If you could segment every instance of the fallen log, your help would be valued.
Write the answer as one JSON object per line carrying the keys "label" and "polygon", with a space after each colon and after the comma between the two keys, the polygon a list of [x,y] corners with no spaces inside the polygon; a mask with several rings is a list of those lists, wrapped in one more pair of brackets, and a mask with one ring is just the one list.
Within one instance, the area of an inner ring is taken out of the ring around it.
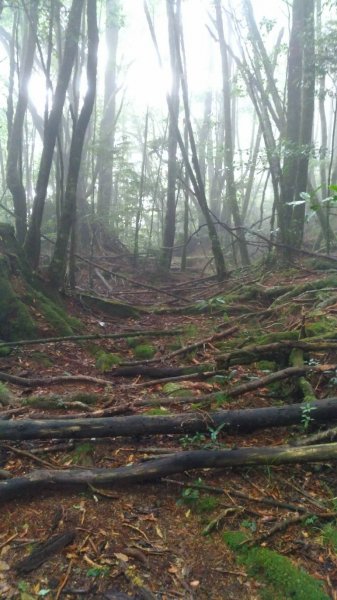
{"label": "fallen log", "polygon": [[[308,403],[251,409],[229,410],[216,411],[208,413],[182,413],[169,416],[155,415],[137,415],[99,418],[37,420],[27,420],[0,421],[0,440],[18,440],[59,438],[60,439],[73,439],[168,434],[187,434],[199,432],[207,432],[211,428],[222,426],[223,433],[245,433],[264,428],[287,426],[301,423],[303,416],[308,409]],[[312,403],[310,410],[311,425],[325,423],[337,420],[337,398],[331,398]]]}
{"label": "fallen log", "polygon": [[56,470],[35,470],[23,477],[18,477],[0,482],[0,502],[19,497],[23,494],[36,492],[46,488],[50,491],[67,487],[84,488],[88,485],[99,486],[105,485],[112,486],[140,483],[159,480],[160,478],[194,469],[224,468],[232,466],[263,465],[273,465],[329,461],[337,459],[337,443],[323,445],[300,447],[279,446],[275,447],[257,447],[228,450],[205,450],[182,452],[163,458],[140,463],[134,465],[112,469],[100,468],[96,469]]}
{"label": "fallen log", "polygon": [[243,361],[246,365],[249,362],[255,362],[265,358],[274,358],[280,355],[286,355],[290,353],[292,349],[299,348],[306,352],[317,352],[337,349],[337,343],[336,339],[320,341],[320,340],[305,341],[301,340],[287,340],[259,345],[251,344],[224,354],[220,354],[216,356],[216,360],[217,368],[227,368],[231,365],[239,364]]}
{"label": "fallen log", "polygon": [[184,329],[173,329],[171,330],[143,330],[145,331],[135,330],[125,331],[117,333],[105,334],[91,334],[67,336],[43,338],[30,339],[7,342],[0,342],[0,348],[5,347],[10,347],[34,345],[46,344],[64,342],[74,342],[74,343],[83,341],[98,340],[121,339],[131,337],[159,337],[180,335],[184,333]]}

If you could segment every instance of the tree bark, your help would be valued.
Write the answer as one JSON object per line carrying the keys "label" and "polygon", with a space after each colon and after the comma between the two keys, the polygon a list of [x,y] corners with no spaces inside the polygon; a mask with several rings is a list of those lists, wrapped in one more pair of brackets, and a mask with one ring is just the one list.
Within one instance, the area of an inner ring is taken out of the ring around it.
{"label": "tree bark", "polygon": [[24,120],[28,103],[28,85],[32,71],[33,66],[36,42],[39,0],[31,0],[29,7],[29,22],[27,38],[22,51],[22,67],[20,73],[20,77],[18,98],[10,134],[7,163],[7,184],[13,198],[14,211],[15,215],[16,235],[19,243],[23,244],[25,238],[27,227],[27,216],[26,193],[22,178],[22,144]]}
{"label": "tree bark", "polygon": [[71,143],[66,191],[64,199],[53,257],[49,269],[49,275],[50,279],[55,286],[59,286],[63,284],[67,262],[67,251],[71,229],[75,227],[76,213],[76,197],[77,187],[81,163],[81,159],[85,135],[92,112],[95,100],[96,92],[97,59],[98,39],[97,14],[96,0],[88,0],[87,7],[88,46],[87,69],[87,90],[78,120],[75,124]]}
{"label": "tree bark", "polygon": [[273,465],[333,461],[337,460],[337,443],[302,447],[279,446],[275,447],[258,447],[224,450],[205,450],[181,452],[167,457],[148,461],[125,467],[121,467],[111,470],[107,469],[47,470],[35,470],[23,477],[17,477],[0,482],[0,501],[4,501],[19,497],[23,494],[36,492],[46,488],[48,491],[73,487],[83,489],[89,485],[100,486],[118,486],[159,480],[164,477],[194,469],[200,469],[221,468],[254,465]]}
{"label": "tree bark", "polygon": [[[0,440],[57,439],[80,439],[94,437],[109,437],[163,434],[189,434],[199,432],[207,432],[210,427],[215,429],[223,425],[222,433],[242,433],[255,431],[259,429],[273,427],[282,427],[301,423],[304,405],[295,404],[268,408],[218,411],[207,414],[192,413],[188,414],[184,413],[171,416],[137,416],[90,419],[54,420],[45,420],[41,421],[23,420],[7,422],[0,422]],[[337,397],[312,403],[311,418],[311,425],[337,420]]]}
{"label": "tree bark", "polygon": [[106,0],[106,31],[107,61],[105,71],[104,104],[103,115],[100,127],[99,149],[97,211],[97,215],[105,227],[109,224],[113,189],[113,159],[115,130],[116,110],[116,96],[117,84],[116,80],[117,64],[117,53],[118,39],[120,24],[120,17],[119,13],[121,9],[120,0]]}
{"label": "tree bark", "polygon": [[52,108],[45,126],[43,147],[36,186],[31,218],[27,234],[24,245],[26,253],[33,268],[37,268],[40,255],[40,233],[44,208],[52,163],[55,145],[60,123],[67,90],[78,47],[82,11],[84,0],[73,0],[69,15],[62,63],[60,69],[54,96]]}
{"label": "tree bark", "polygon": [[[164,270],[169,271],[171,265],[173,248],[175,235],[176,217],[176,195],[177,161],[176,157],[177,149],[177,132],[179,108],[179,97],[180,79],[177,54],[175,39],[175,27],[180,33],[180,0],[176,0],[176,7],[173,6],[172,0],[166,0],[169,35],[170,59],[171,66],[172,80],[170,95],[170,99],[172,106],[172,110],[169,116],[168,141],[168,161],[167,184],[166,208],[163,237],[163,246],[161,252],[160,263]],[[174,23],[178,23],[177,27]]]}
{"label": "tree bark", "polygon": [[235,227],[239,229],[237,233],[241,260],[243,265],[246,266],[250,263],[244,230],[241,229],[242,225],[241,217],[237,199],[236,187],[234,171],[234,144],[232,123],[230,73],[227,48],[225,43],[223,22],[222,17],[222,10],[220,0],[216,0],[215,4],[217,29],[219,39],[222,69],[223,100],[224,122],[224,131],[225,135],[224,146],[224,164],[226,189],[225,200],[230,209]]}

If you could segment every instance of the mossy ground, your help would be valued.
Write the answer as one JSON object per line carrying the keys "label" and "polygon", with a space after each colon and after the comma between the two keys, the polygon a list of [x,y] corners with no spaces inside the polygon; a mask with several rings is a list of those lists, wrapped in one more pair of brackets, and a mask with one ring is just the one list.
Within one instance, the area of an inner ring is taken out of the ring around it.
{"label": "mossy ground", "polygon": [[247,538],[243,532],[237,531],[224,532],[223,538],[226,543],[237,556],[237,561],[245,566],[249,575],[255,577],[267,586],[261,590],[261,598],[264,600],[328,600],[329,596],[324,592],[322,583],[300,568],[294,565],[290,559],[268,548],[256,547],[249,548],[242,544]]}

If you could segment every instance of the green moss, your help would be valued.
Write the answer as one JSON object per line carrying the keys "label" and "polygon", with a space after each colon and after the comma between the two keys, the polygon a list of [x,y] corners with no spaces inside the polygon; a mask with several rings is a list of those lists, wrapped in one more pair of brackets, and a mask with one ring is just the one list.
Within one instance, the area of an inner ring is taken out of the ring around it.
{"label": "green moss", "polygon": [[224,540],[231,549],[237,553],[238,562],[245,565],[249,575],[254,577],[268,585],[262,592],[262,597],[265,600],[274,600],[275,598],[279,600],[328,600],[329,596],[325,593],[321,582],[314,578],[302,569],[293,564],[290,559],[278,553],[267,548],[262,548],[258,547],[248,548],[244,545],[240,545],[246,538],[245,534],[239,531],[238,532],[228,531],[223,536]]}
{"label": "green moss", "polygon": [[146,411],[146,414],[154,416],[167,415],[171,414],[170,413],[168,409],[164,407],[159,407],[161,406],[154,408],[152,408]]}
{"label": "green moss", "polygon": [[235,550],[241,547],[240,545],[249,538],[247,536],[244,532],[240,531],[227,531],[223,533],[223,538],[225,542],[229,547],[231,550]]}
{"label": "green moss", "polygon": [[128,347],[130,348],[134,348],[141,344],[145,341],[145,338],[139,337],[129,337],[125,340],[126,342]]}
{"label": "green moss", "polygon": [[97,355],[97,356],[95,365],[98,370],[103,373],[111,370],[114,366],[118,365],[122,361],[122,357],[117,354],[110,353],[106,353],[102,351]]}
{"label": "green moss", "polygon": [[5,259],[0,256],[0,338],[10,341],[25,338],[32,338],[36,333],[36,325],[31,317],[27,308],[15,292],[9,280],[9,275]]}
{"label": "green moss", "polygon": [[138,360],[144,360],[153,358],[156,352],[156,348],[154,346],[147,344],[139,344],[141,345],[137,345],[134,349],[134,357]]}
{"label": "green moss", "polygon": [[329,596],[325,593],[321,582],[315,579],[306,572],[293,564],[290,559],[266,548],[253,548],[243,555],[242,561],[250,574],[266,582],[271,586],[270,594],[275,593],[286,600],[288,599],[297,600],[328,600]]}
{"label": "green moss", "polygon": [[5,383],[0,382],[0,405],[4,405],[2,406],[8,405],[12,398],[13,398],[12,394]]}
{"label": "green moss", "polygon": [[191,395],[191,391],[184,389],[183,384],[176,383],[172,382],[169,382],[164,385],[162,389],[164,393],[173,396],[187,396]]}
{"label": "green moss", "polygon": [[14,349],[7,346],[3,346],[1,347],[0,348],[0,357],[5,357],[9,355],[10,355],[13,350]]}
{"label": "green moss", "polygon": [[196,509],[198,513],[208,513],[214,511],[219,505],[219,499],[209,495],[206,495],[199,498],[196,504]]}
{"label": "green moss", "polygon": [[324,544],[329,546],[335,551],[333,552],[337,552],[337,527],[333,525],[330,522],[323,527],[322,531]]}
{"label": "green moss", "polygon": [[257,368],[264,371],[272,371],[272,372],[277,370],[277,365],[275,361],[261,360],[256,363]]}
{"label": "green moss", "polygon": [[332,336],[336,335],[337,327],[337,319],[330,316],[321,316],[320,319],[315,322],[306,321],[306,327],[305,325],[306,332],[308,337],[312,337],[330,335]]}

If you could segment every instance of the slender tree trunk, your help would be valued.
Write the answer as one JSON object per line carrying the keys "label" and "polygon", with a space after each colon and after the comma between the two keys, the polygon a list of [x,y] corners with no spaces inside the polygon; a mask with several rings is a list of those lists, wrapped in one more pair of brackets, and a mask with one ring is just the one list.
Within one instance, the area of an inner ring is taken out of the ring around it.
{"label": "slender tree trunk", "polygon": [[109,224],[113,190],[113,161],[116,113],[116,96],[117,84],[116,80],[117,72],[117,53],[118,39],[120,24],[120,17],[121,5],[120,0],[106,0],[106,33],[107,61],[105,71],[104,104],[102,121],[100,127],[99,150],[98,194],[97,197],[97,215],[104,226]]}
{"label": "slender tree trunk", "polygon": [[216,20],[220,46],[222,69],[223,97],[224,121],[225,136],[224,145],[224,160],[226,191],[225,200],[230,207],[235,227],[239,228],[237,232],[241,259],[243,265],[247,265],[250,263],[247,246],[245,239],[244,231],[240,228],[242,224],[240,212],[237,200],[236,187],[234,171],[234,145],[232,125],[231,100],[230,77],[230,73],[227,50],[225,42],[222,15],[222,10],[220,0],[215,0]]}
{"label": "slender tree trunk", "polygon": [[133,257],[135,266],[137,266],[138,261],[139,257],[139,234],[141,223],[141,218],[143,205],[144,187],[146,170],[147,154],[148,128],[149,114],[148,107],[147,109],[145,118],[144,137],[142,159],[141,176],[140,183],[138,204],[136,218],[135,234],[134,247],[134,255]]}
{"label": "slender tree trunk", "polygon": [[77,52],[82,12],[84,0],[73,0],[70,11],[66,34],[63,58],[60,68],[52,106],[45,128],[44,135],[44,142],[37,181],[31,218],[24,246],[26,251],[27,256],[32,266],[36,268],[38,265],[40,253],[40,233],[43,214],[56,140],[61,119],[66,93]]}
{"label": "slender tree trunk", "polygon": [[88,50],[87,65],[87,90],[79,117],[74,127],[70,151],[66,190],[57,236],[54,254],[49,269],[49,275],[52,282],[58,286],[62,285],[66,269],[68,244],[71,228],[75,226],[77,184],[80,170],[82,153],[86,130],[91,116],[94,105],[96,93],[97,59],[98,38],[97,17],[96,0],[87,0],[87,7]]}
{"label": "slender tree trunk", "polygon": [[293,20],[289,48],[287,94],[287,108],[285,138],[285,153],[283,165],[283,191],[282,202],[285,208],[285,217],[288,224],[286,232],[286,238],[282,241],[290,246],[300,247],[303,239],[305,210],[305,203],[296,204],[300,201],[300,193],[307,191],[308,175],[308,166],[311,147],[314,106],[315,71],[315,60],[314,41],[315,37],[314,24],[314,0],[294,0],[293,4],[292,15]]}
{"label": "slender tree trunk", "polygon": [[175,235],[176,217],[176,204],[177,152],[177,129],[179,110],[179,96],[180,80],[175,39],[175,21],[180,22],[180,0],[166,0],[169,40],[172,81],[170,95],[172,110],[169,116],[168,145],[168,164],[167,185],[166,208],[163,237],[163,245],[161,253],[160,263],[163,269],[167,271],[170,269]]}
{"label": "slender tree trunk", "polygon": [[25,238],[27,225],[27,216],[26,193],[22,177],[22,152],[23,130],[24,122],[28,101],[28,86],[33,66],[36,42],[36,36],[38,16],[38,0],[31,0],[29,7],[29,20],[28,31],[25,42],[23,45],[18,98],[12,125],[8,150],[7,167],[7,185],[11,192],[13,199],[15,217],[16,233],[19,243],[23,244]]}

